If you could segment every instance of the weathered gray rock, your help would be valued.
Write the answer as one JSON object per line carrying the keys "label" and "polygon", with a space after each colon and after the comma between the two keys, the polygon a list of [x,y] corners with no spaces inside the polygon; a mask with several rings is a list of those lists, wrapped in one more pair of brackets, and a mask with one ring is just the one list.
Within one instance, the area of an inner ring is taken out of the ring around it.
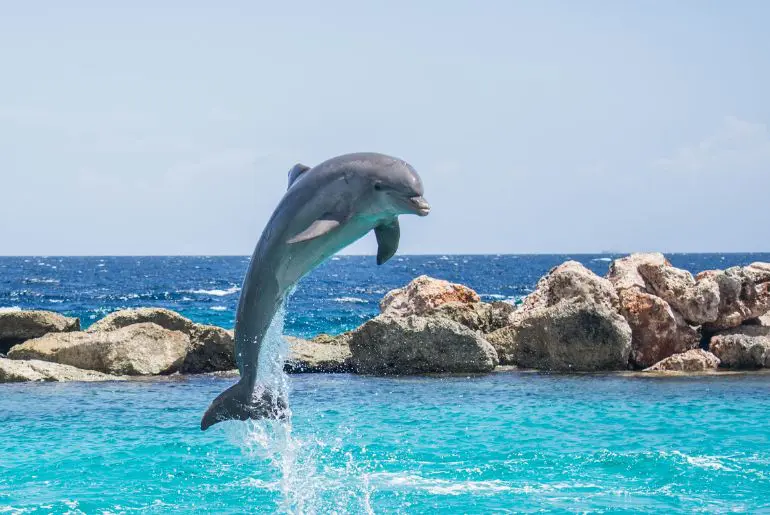
{"label": "weathered gray rock", "polygon": [[216,326],[198,324],[171,310],[160,308],[141,308],[116,311],[108,315],[88,328],[87,332],[92,333],[113,331],[141,323],[152,323],[171,331],[179,331],[187,335],[190,341],[190,348],[181,370],[185,373],[202,373],[225,370],[229,370],[236,366],[234,356],[234,340],[232,332]]}
{"label": "weathered gray rock", "polygon": [[638,288],[643,291],[647,291],[647,284],[644,278],[639,272],[640,265],[667,266],[671,265],[662,253],[635,253],[623,258],[617,259],[612,262],[608,270],[607,278],[615,287],[619,291],[631,288]]}
{"label": "weathered gray rock", "polygon": [[35,359],[69,365],[86,370],[93,370],[116,375],[151,375],[166,374],[178,371],[184,362],[190,344],[188,335],[178,331],[170,331],[152,323],[138,323],[114,331],[100,332],[83,332],[53,333],[15,346],[8,352],[8,357],[14,359]]}
{"label": "weathered gray rock", "polygon": [[98,372],[80,369],[72,366],[37,360],[14,360],[6,358],[0,358],[0,383],[36,381],[111,381],[122,380],[123,378]]}
{"label": "weathered gray rock", "polygon": [[44,311],[2,311],[0,315],[0,353],[6,353],[12,346],[24,341],[42,336],[49,333],[80,331],[80,319],[66,317],[54,312]]}
{"label": "weathered gray rock", "polygon": [[626,369],[631,348],[631,330],[625,319],[613,308],[607,305],[576,298],[551,306],[529,309],[509,327],[488,337],[495,342],[498,349],[501,345],[500,332],[507,332],[510,339],[504,346],[507,352],[514,356],[510,363],[525,368],[560,371],[593,371]]}
{"label": "weathered gray rock", "polygon": [[764,315],[770,311],[770,279],[763,269],[766,264],[756,263],[746,267],[735,267],[720,271],[708,271],[700,273],[696,278],[698,282],[705,281],[711,281],[717,283],[719,290],[719,302],[718,315],[715,319],[704,324],[704,328],[709,331],[717,331],[737,327],[747,321]]}
{"label": "weathered gray rock", "polygon": [[351,355],[349,346],[341,339],[333,339],[326,343],[286,336],[289,346],[289,356],[286,362],[284,370],[288,373],[338,373],[351,371]]}
{"label": "weathered gray rock", "polygon": [[208,325],[195,324],[189,334],[190,345],[181,370],[184,373],[201,373],[228,370],[236,366],[234,355],[234,340],[230,332],[220,327]]}
{"label": "weathered gray rock", "polygon": [[721,332],[713,336],[709,345],[709,350],[721,360],[721,366],[736,369],[752,369],[766,367],[770,367],[770,327],[758,326],[743,326]]}
{"label": "weathered gray rock", "polygon": [[632,331],[632,341],[630,359],[631,363],[639,368],[648,367],[670,356],[696,348],[699,344],[700,338],[698,331],[693,328],[663,299],[645,292],[638,288],[629,288],[619,291],[621,313],[627,321]]}
{"label": "weathered gray rock", "polygon": [[535,291],[525,299],[521,308],[515,312],[511,326],[496,331],[487,336],[501,356],[501,363],[537,369],[568,371],[589,371],[623,369],[627,367],[631,344],[631,329],[619,311],[619,299],[611,282],[594,274],[579,263],[571,261],[556,267],[540,280]]}
{"label": "weathered gray rock", "polygon": [[641,264],[638,271],[644,278],[650,291],[664,300],[686,320],[690,323],[697,325],[715,321],[719,315],[720,303],[720,288],[716,281],[709,277],[704,277],[698,281],[687,271],[668,265]]}
{"label": "weathered gray rock", "polygon": [[514,305],[504,302],[495,302],[491,303],[481,302],[466,303],[462,302],[448,302],[429,312],[429,316],[441,316],[451,319],[473,330],[488,333],[492,332],[508,325],[512,322],[512,316],[516,309]]}
{"label": "weathered gray rock", "polygon": [[499,362],[494,348],[477,333],[458,323],[443,317],[421,317],[417,316],[397,317],[380,315],[364,324],[353,332],[350,339],[351,362],[355,372],[368,374],[395,375],[441,372],[469,373],[491,371]]}
{"label": "weathered gray rock", "polygon": [[380,310],[383,315],[399,316],[418,315],[424,315],[449,302],[474,303],[480,302],[480,298],[476,292],[465,286],[423,275],[416,278],[404,287],[393,290],[386,294],[380,304]]}
{"label": "weathered gray rock", "polygon": [[703,372],[715,370],[720,366],[720,359],[710,352],[700,349],[693,349],[685,352],[672,355],[656,363],[644,371],[653,372]]}

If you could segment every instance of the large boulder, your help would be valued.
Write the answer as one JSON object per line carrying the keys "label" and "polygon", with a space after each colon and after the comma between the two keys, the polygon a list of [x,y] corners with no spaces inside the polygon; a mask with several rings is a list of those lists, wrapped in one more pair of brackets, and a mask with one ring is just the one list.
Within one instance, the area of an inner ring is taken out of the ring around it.
{"label": "large boulder", "polygon": [[380,308],[381,314],[394,316],[425,315],[442,305],[450,302],[471,303],[480,302],[480,298],[476,292],[465,286],[423,275],[416,278],[404,287],[393,290],[386,294],[380,302]]}
{"label": "large boulder", "polygon": [[476,332],[456,322],[443,317],[423,317],[412,315],[405,317],[397,317],[380,315],[353,331],[350,337],[351,362],[355,371],[359,373],[385,375],[400,375],[439,372],[461,373],[490,372],[499,362],[494,348]]}
{"label": "large boulder", "polygon": [[607,278],[615,287],[619,291],[632,288],[638,288],[643,291],[647,291],[647,284],[644,278],[639,271],[640,265],[666,266],[670,266],[669,262],[662,253],[635,253],[628,256],[614,260],[610,265]]}
{"label": "large boulder", "polygon": [[171,331],[180,331],[186,334],[190,335],[195,328],[196,324],[185,317],[174,311],[162,308],[143,308],[119,310],[111,313],[93,324],[85,331],[90,332],[105,332],[112,331],[136,324],[143,323],[153,323]]}
{"label": "large boulder", "polygon": [[521,308],[515,312],[510,326],[498,330],[486,336],[499,353],[501,363],[530,368],[565,371],[589,371],[623,369],[627,367],[631,344],[631,329],[619,311],[619,299],[611,282],[596,275],[579,263],[571,261],[556,267],[540,280],[535,291],[525,299]]}
{"label": "large boulder", "polygon": [[37,360],[16,360],[5,358],[0,358],[0,383],[36,381],[107,381],[122,380],[123,378],[98,372],[80,369],[72,366]]}
{"label": "large boulder", "polygon": [[700,349],[693,349],[685,352],[672,355],[656,363],[644,371],[653,372],[703,372],[715,370],[720,366],[720,359],[710,352]]}
{"label": "large boulder", "polygon": [[770,367],[770,327],[754,326],[743,326],[718,333],[712,337],[708,349],[721,360],[721,366],[736,369],[753,369],[765,367]]}
{"label": "large boulder", "polygon": [[188,335],[178,331],[170,331],[152,323],[139,323],[112,331],[102,332],[83,332],[53,333],[15,346],[8,352],[8,357],[14,359],[35,359],[69,365],[83,369],[118,375],[153,375],[173,373],[181,368],[186,356],[190,344]]}
{"label": "large boulder", "polygon": [[343,339],[332,339],[328,342],[307,340],[290,336],[286,336],[289,346],[289,353],[284,370],[288,373],[338,373],[351,371],[350,361],[351,357],[350,348]]}
{"label": "large boulder", "polygon": [[712,281],[718,285],[719,293],[719,304],[717,317],[704,325],[705,330],[714,332],[737,327],[747,321],[765,315],[770,309],[770,272],[765,269],[770,265],[763,263],[755,263],[746,267],[733,267],[722,271],[718,270],[701,272],[696,278],[699,282],[704,281]]}
{"label": "large boulder", "polygon": [[92,333],[113,331],[133,325],[143,323],[152,323],[171,331],[178,331],[187,335],[190,341],[189,351],[181,370],[184,373],[203,373],[216,371],[229,370],[236,366],[234,355],[234,340],[232,332],[216,326],[198,324],[171,310],[160,308],[140,308],[121,310],[111,313],[88,328],[87,332]]}
{"label": "large boulder", "polygon": [[715,321],[719,315],[720,303],[720,288],[717,282],[708,276],[696,281],[690,272],[666,264],[658,265],[645,263],[639,266],[639,272],[644,278],[650,291],[667,302],[688,322],[697,325]]}
{"label": "large boulder", "polygon": [[24,341],[42,336],[49,333],[80,331],[80,322],[78,318],[69,318],[53,312],[45,311],[23,311],[0,311],[0,353],[6,353],[12,346]]}
{"label": "large boulder", "polygon": [[652,287],[640,270],[649,268],[674,269],[661,253],[639,253],[615,260],[611,265],[607,278],[612,282],[618,292],[620,304],[620,312],[628,322],[632,332],[632,347],[629,361],[638,368],[648,367],[674,354],[684,352],[697,346],[700,339],[698,331],[689,325],[680,314],[665,300],[651,293]]}
{"label": "large boulder", "polygon": [[632,331],[632,342],[630,360],[633,365],[640,368],[648,367],[670,356],[696,348],[699,344],[700,338],[698,331],[690,326],[678,312],[674,311],[665,300],[636,288],[630,288],[619,291],[621,313],[627,321]]}
{"label": "large boulder", "polygon": [[480,331],[484,333],[489,333],[509,325],[512,321],[512,316],[516,309],[515,305],[505,302],[495,302],[491,303],[481,302],[448,302],[429,312],[429,315],[445,317],[455,321],[475,331]]}
{"label": "large boulder", "polygon": [[229,370],[236,366],[234,354],[234,340],[232,334],[228,331],[218,326],[195,324],[192,329],[187,335],[190,342],[189,348],[180,372],[190,374]]}

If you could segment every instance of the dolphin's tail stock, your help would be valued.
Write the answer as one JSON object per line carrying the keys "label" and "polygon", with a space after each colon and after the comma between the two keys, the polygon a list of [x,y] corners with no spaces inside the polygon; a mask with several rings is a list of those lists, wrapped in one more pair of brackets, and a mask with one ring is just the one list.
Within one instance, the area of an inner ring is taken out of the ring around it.
{"label": "dolphin's tail stock", "polygon": [[286,418],[288,411],[288,406],[285,396],[278,394],[259,384],[253,392],[242,378],[238,383],[227,389],[213,401],[205,413],[201,421],[201,429],[205,430],[219,422],[227,420],[239,420],[244,421],[250,419],[281,419]]}

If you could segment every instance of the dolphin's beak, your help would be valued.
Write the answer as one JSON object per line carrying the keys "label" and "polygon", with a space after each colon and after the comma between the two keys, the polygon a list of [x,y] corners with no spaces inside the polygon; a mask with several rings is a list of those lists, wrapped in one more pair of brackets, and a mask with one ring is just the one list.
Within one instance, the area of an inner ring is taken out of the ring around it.
{"label": "dolphin's beak", "polygon": [[420,216],[427,216],[431,210],[429,203],[421,196],[413,196],[409,200],[416,213]]}

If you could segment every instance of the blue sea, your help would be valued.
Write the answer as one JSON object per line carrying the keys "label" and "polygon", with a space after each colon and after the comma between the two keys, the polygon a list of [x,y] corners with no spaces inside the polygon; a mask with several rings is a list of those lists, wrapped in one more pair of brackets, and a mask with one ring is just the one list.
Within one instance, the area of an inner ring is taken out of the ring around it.
{"label": "blue sea", "polygon": [[[203,410],[233,379],[205,376],[99,383],[0,384],[0,513],[372,513],[651,512],[770,512],[770,374],[661,378],[608,374],[575,376],[508,371],[479,376],[380,378],[349,375],[291,375],[291,422],[227,422],[202,433],[197,427]],[[248,260],[244,257],[0,257],[0,309],[46,309],[80,317],[85,327],[115,309],[158,305],[176,310],[197,321],[232,327],[238,291]],[[612,255],[399,256],[380,268],[372,257],[338,256],[302,281],[287,307],[285,333],[302,336],[345,331],[376,314],[378,301],[387,291],[423,274],[468,284],[486,299],[519,302],[551,267],[571,258],[604,275]],[[694,271],[770,260],[770,254],[670,254],[672,264]]]}

